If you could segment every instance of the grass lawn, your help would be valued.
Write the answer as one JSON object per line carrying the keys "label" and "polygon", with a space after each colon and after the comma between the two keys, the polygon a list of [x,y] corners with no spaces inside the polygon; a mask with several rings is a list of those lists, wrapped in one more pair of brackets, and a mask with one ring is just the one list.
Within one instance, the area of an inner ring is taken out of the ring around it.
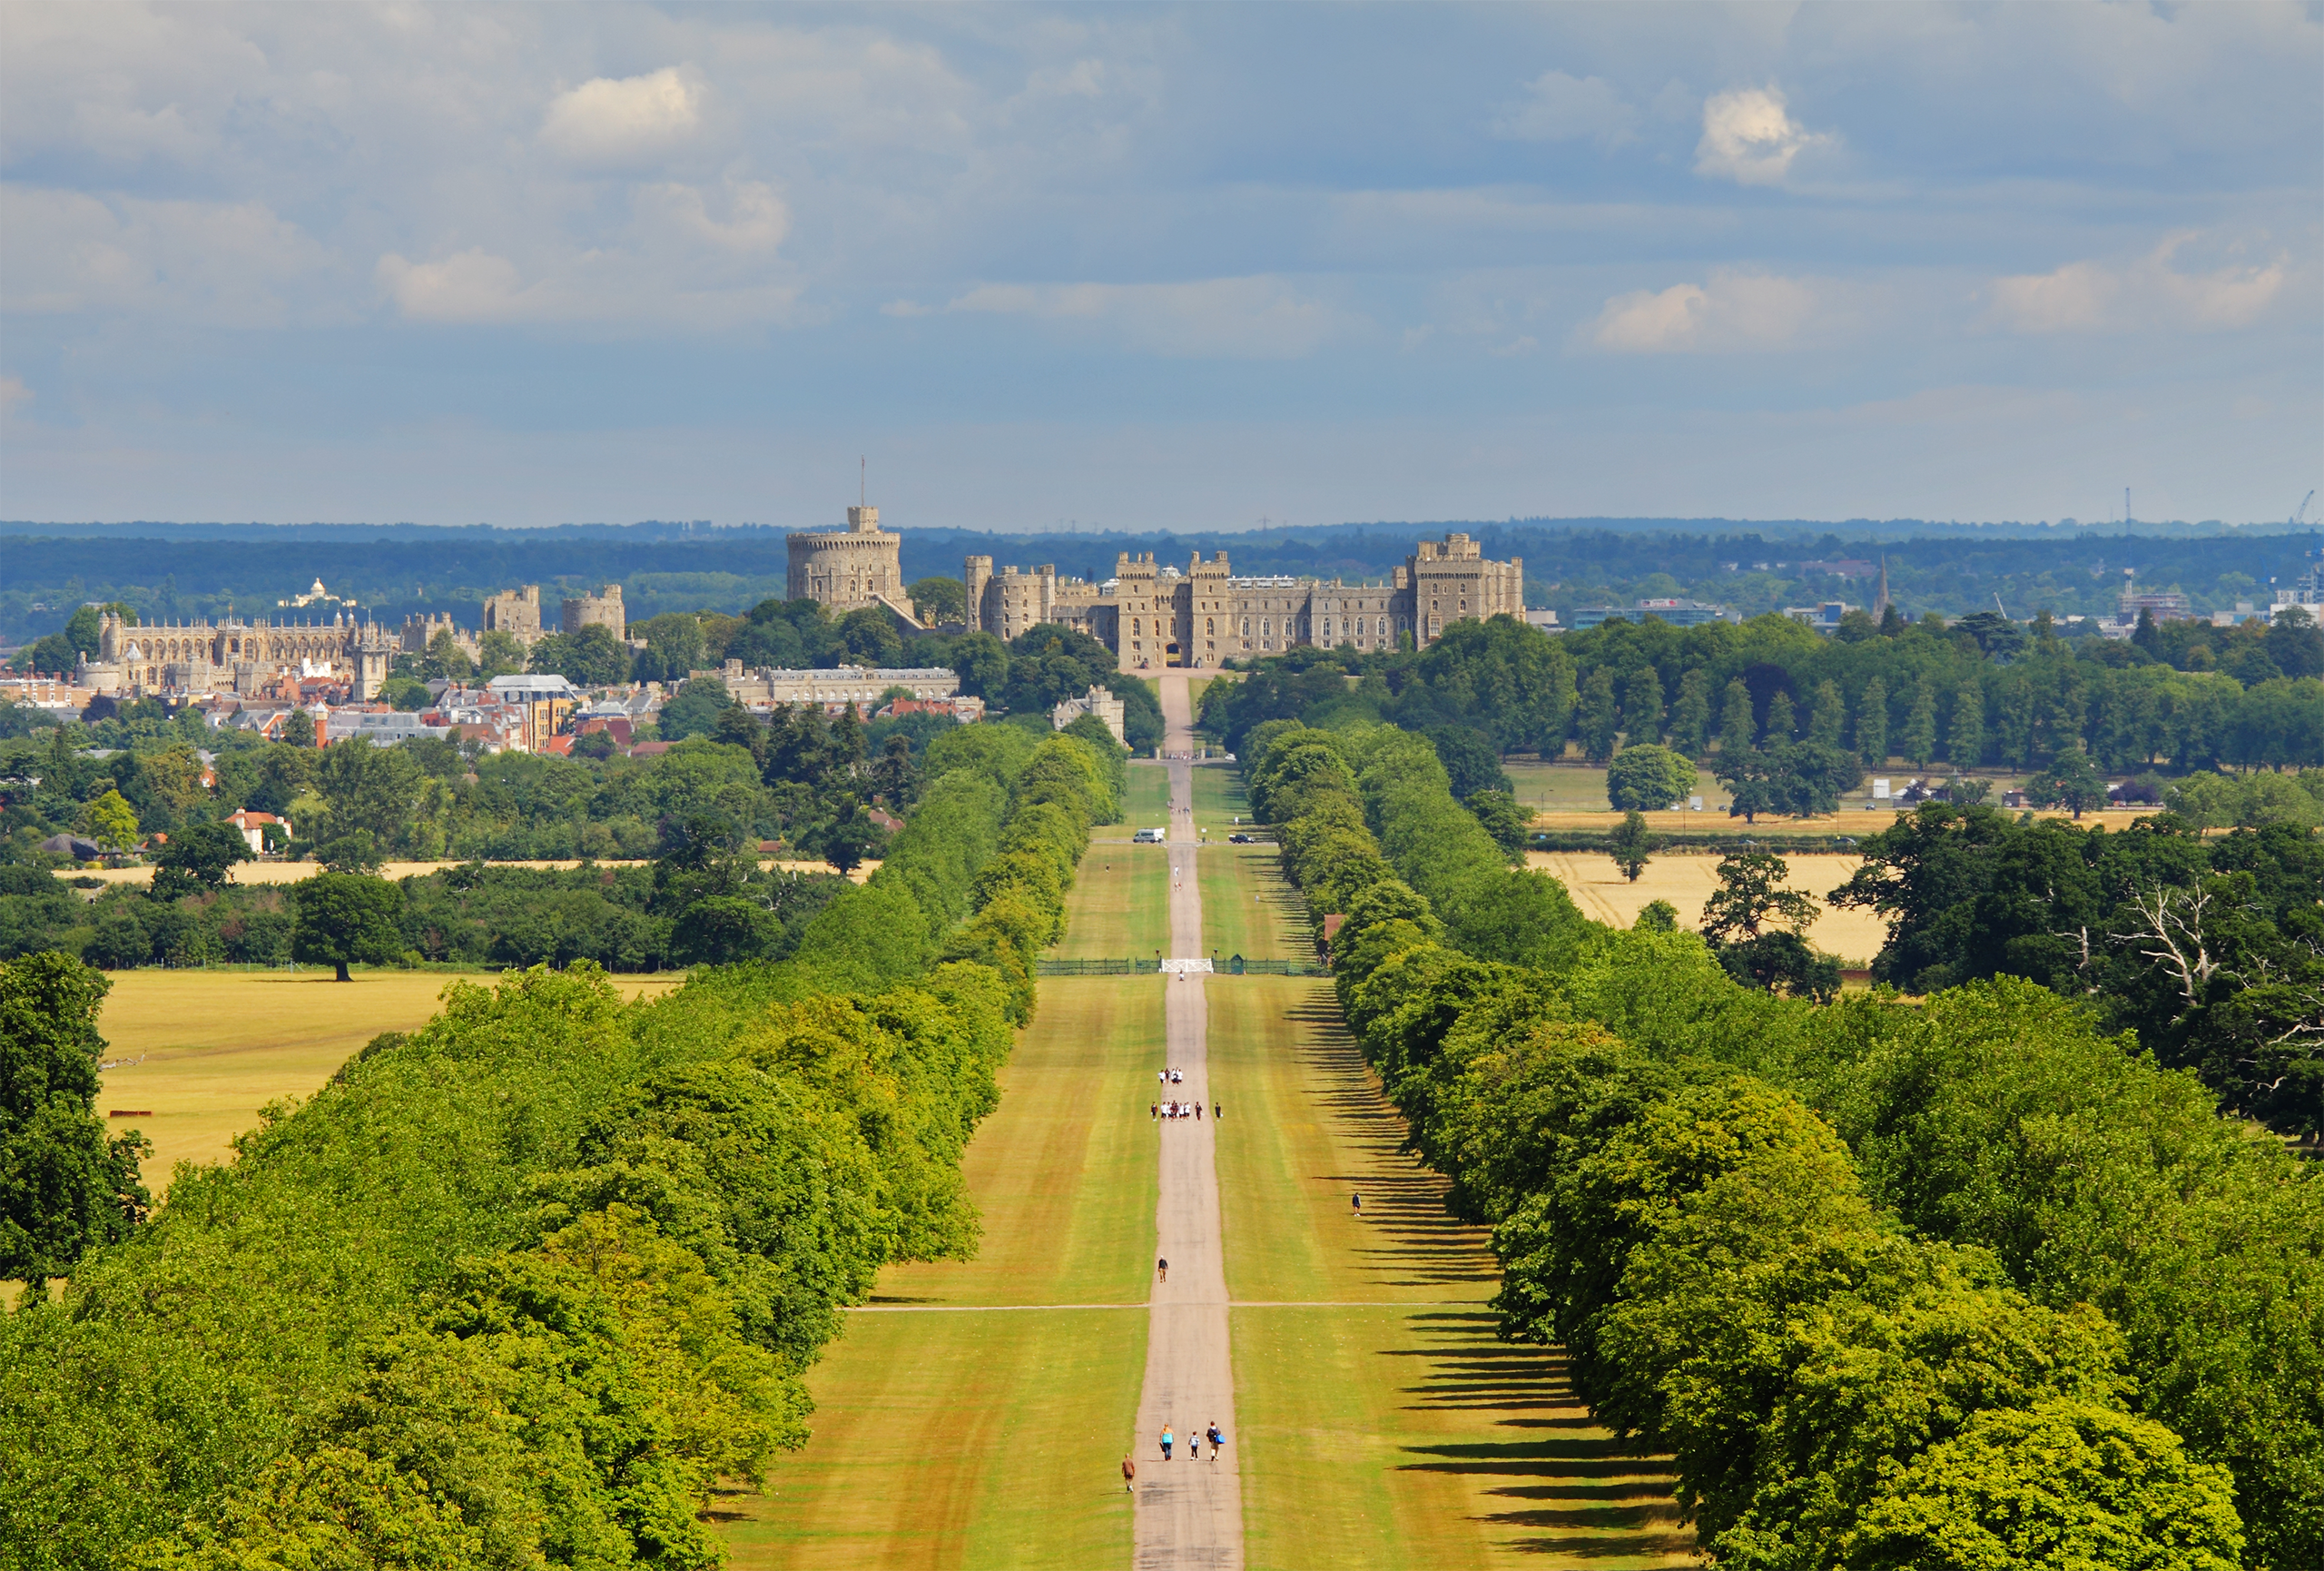
{"label": "grass lawn", "polygon": [[[1130,1509],[1118,1474],[1143,1377],[1155,1184],[1154,1124],[1144,1117],[1161,1050],[1163,989],[1158,978],[1043,979],[1039,1010],[1003,1072],[1004,1099],[967,1152],[964,1176],[984,1219],[984,1240],[974,1262],[895,1266],[881,1275],[872,1309],[857,1312],[809,1379],[820,1408],[811,1444],[773,1468],[764,1492],[728,1497],[723,1527],[736,1567],[1118,1566],[1130,1559]],[[1118,1303],[1123,1309],[1064,1310],[946,1309],[943,1306]]]}
{"label": "grass lawn", "polygon": [[[1532,853],[1527,854],[1527,866],[1546,870],[1563,884],[1584,915],[1616,926],[1630,926],[1649,902],[1659,898],[1676,907],[1681,925],[1699,929],[1704,904],[1717,885],[1717,855],[1671,853],[1655,855],[1635,884],[1626,880],[1608,855],[1600,853]],[[1886,942],[1886,922],[1875,913],[1859,908],[1837,909],[1824,904],[1824,897],[1846,881],[1862,863],[1854,855],[1787,853],[1787,887],[1814,895],[1821,913],[1806,934],[1812,945],[1840,957],[1848,967],[1866,967]]]}
{"label": "grass lawn", "polygon": [[[1581,1562],[1615,1567],[1690,1565],[1691,1535],[1677,1526],[1664,1466],[1627,1457],[1571,1398],[1557,1349],[1512,1347],[1495,1339],[1486,1303],[1499,1280],[1483,1232],[1455,1223],[1442,1209],[1443,1181],[1398,1151],[1404,1127],[1359,1059],[1327,981],[1246,977],[1209,983],[1211,1081],[1225,1112],[1216,1132],[1232,1319],[1248,1566],[1293,1571],[1411,1565],[1438,1567]],[[1251,885],[1274,877],[1268,862],[1225,863]],[[1364,1195],[1364,1219],[1350,1216],[1349,1195]]]}
{"label": "grass lawn", "polygon": [[[1245,792],[1239,766],[1216,763],[1196,766],[1193,770],[1193,805],[1196,827],[1208,831],[1214,839],[1250,825],[1252,811]],[[1234,822],[1237,815],[1243,820],[1239,826]]]}
{"label": "grass lawn", "polygon": [[1121,957],[1149,958],[1168,942],[1168,851],[1161,845],[1132,845],[1123,839],[1094,838],[1085,853],[1068,897],[1066,935],[1049,953],[1065,958]]}
{"label": "grass lawn", "polygon": [[1167,827],[1168,766],[1160,762],[1131,760],[1128,769],[1128,789],[1124,807],[1124,824],[1101,827],[1096,833],[1099,838],[1122,837],[1139,828]]}
{"label": "grass lawn", "polygon": [[[143,1060],[104,1072],[97,1106],[101,1114],[122,1109],[152,1115],[107,1121],[115,1131],[136,1127],[156,1148],[144,1165],[148,1184],[159,1196],[178,1161],[221,1162],[230,1160],[231,1137],[258,1124],[260,1108],[281,1098],[310,1096],[354,1052],[381,1031],[415,1029],[435,1014],[443,988],[459,979],[489,984],[491,978],[358,969],[351,983],[337,984],[327,970],[310,968],[298,973],[140,969],[115,973],[98,1023],[111,1060]],[[625,996],[665,993],[683,981],[683,973],[611,977]]]}
{"label": "grass lawn", "polygon": [[1278,848],[1271,845],[1233,845],[1216,841],[1199,854],[1198,871],[1203,905],[1206,954],[1214,952],[1221,962],[1238,952],[1247,958],[1312,958],[1312,946],[1305,937],[1304,918],[1297,916],[1296,896],[1277,871]]}

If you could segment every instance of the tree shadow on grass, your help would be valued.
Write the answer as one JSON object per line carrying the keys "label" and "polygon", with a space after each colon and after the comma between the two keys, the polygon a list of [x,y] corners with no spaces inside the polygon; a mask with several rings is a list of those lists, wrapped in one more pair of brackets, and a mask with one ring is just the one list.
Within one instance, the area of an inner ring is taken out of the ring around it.
{"label": "tree shadow on grass", "polygon": [[1406,1447],[1404,1468],[1490,1479],[1481,1493],[1496,1506],[1479,1519],[1524,1536],[1507,1541],[1514,1551],[1590,1560],[1626,1559],[1640,1565],[1694,1561],[1693,1535],[1678,1521],[1668,1460],[1643,1456],[1596,1423],[1572,1392],[1563,1349],[1505,1343],[1494,1337],[1495,1317],[1489,1312],[1442,1311],[1411,1317],[1418,1344],[1385,1353],[1413,1361],[1413,1378],[1403,1387],[1411,1409],[1500,1411],[1495,1427],[1512,1433],[1512,1438]]}

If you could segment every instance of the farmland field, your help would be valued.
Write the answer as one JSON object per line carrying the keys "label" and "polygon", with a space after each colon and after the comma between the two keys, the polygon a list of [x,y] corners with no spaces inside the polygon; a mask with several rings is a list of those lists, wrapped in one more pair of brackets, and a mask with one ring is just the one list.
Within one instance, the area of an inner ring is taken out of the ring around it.
{"label": "farmland field", "polygon": [[[1717,856],[1665,852],[1653,857],[1636,884],[1628,882],[1605,853],[1528,853],[1527,866],[1546,871],[1563,884],[1583,914],[1596,921],[1627,928],[1649,902],[1664,899],[1677,909],[1681,925],[1699,929],[1703,907],[1717,884]],[[1868,965],[1886,940],[1885,924],[1876,914],[1857,908],[1836,909],[1822,904],[1823,897],[1846,881],[1862,863],[1859,857],[1841,855],[1786,854],[1789,887],[1816,896],[1822,909],[1818,920],[1806,934],[1810,943],[1858,969]]]}
{"label": "farmland field", "polygon": [[[151,1116],[106,1120],[115,1132],[135,1127],[154,1142],[143,1171],[158,1199],[178,1161],[221,1162],[231,1160],[232,1136],[258,1125],[260,1109],[279,1099],[310,1096],[353,1053],[380,1032],[413,1030],[437,1013],[438,995],[458,978],[442,973],[358,969],[350,983],[336,983],[329,972],[138,970],[114,973],[98,1023],[113,1067],[103,1072],[97,1106],[101,1114],[121,1110]],[[610,976],[625,997],[658,996],[684,981],[683,973]]]}
{"label": "farmland field", "polygon": [[[240,864],[229,870],[228,882],[251,885],[297,883],[322,870],[316,862],[268,861]],[[94,878],[106,884],[149,884],[153,870],[150,865],[64,870],[59,876]],[[425,875],[468,864],[449,861],[426,862],[398,861],[383,864],[380,873],[389,879]],[[762,867],[793,872],[828,873],[833,871],[826,863],[762,857]],[[486,865],[493,867],[568,870],[584,865],[578,859],[496,862]],[[848,874],[856,883],[865,882],[881,865],[876,859],[863,864]],[[645,862],[606,859],[591,865],[603,867],[645,865]]]}

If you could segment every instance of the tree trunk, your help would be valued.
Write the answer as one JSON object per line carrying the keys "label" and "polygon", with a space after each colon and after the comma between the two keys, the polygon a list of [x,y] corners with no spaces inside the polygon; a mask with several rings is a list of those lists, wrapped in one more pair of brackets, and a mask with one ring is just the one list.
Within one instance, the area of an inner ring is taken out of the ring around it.
{"label": "tree trunk", "polygon": [[342,983],[351,982],[347,961],[341,960],[336,963],[336,981]]}

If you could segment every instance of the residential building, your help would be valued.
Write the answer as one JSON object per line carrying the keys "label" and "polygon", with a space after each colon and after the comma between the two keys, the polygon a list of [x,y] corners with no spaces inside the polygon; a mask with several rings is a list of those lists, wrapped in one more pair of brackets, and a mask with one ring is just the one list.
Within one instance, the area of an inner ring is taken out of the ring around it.
{"label": "residential building", "polygon": [[1118,742],[1126,745],[1126,707],[1124,702],[1101,687],[1092,685],[1085,696],[1062,699],[1052,709],[1053,728],[1061,731],[1084,715],[1095,715],[1105,723]]}
{"label": "residential building", "polygon": [[581,701],[582,696],[563,675],[507,675],[491,678],[487,687],[495,701],[519,712],[522,720],[514,731],[524,751],[539,752],[547,739],[561,732],[567,717]]}
{"label": "residential building", "polygon": [[268,829],[272,829],[278,841],[287,841],[295,837],[290,820],[267,813],[243,809],[228,815],[222,822],[236,829],[242,836],[254,855],[263,855],[269,848],[266,843]]}

